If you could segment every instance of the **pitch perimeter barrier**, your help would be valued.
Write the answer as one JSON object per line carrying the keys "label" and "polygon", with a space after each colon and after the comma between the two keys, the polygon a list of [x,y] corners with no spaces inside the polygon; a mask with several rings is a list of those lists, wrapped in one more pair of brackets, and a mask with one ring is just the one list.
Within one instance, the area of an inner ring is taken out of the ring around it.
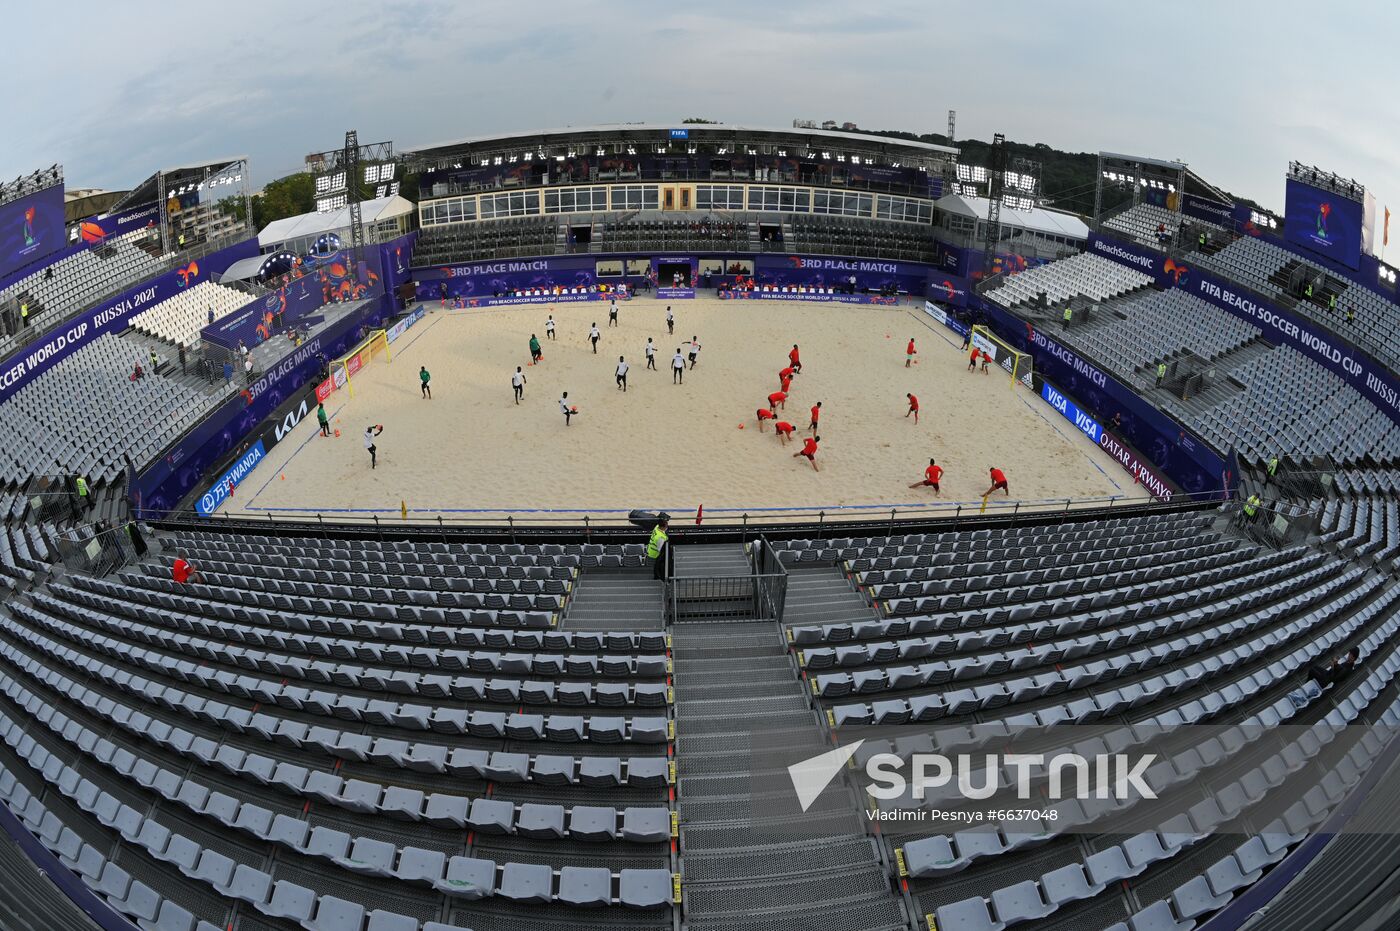
{"label": "pitch perimeter barrier", "polygon": [[[762,533],[772,539],[804,538],[827,539],[857,535],[886,535],[1017,526],[1047,525],[1136,515],[1220,509],[1223,490],[1215,488],[1201,495],[1177,494],[1169,501],[1125,501],[1121,496],[1036,501],[992,500],[983,514],[981,501],[832,508],[792,508],[781,512],[732,510],[724,518],[712,516],[708,508],[703,526],[691,524],[685,508],[671,508],[673,541],[748,542]],[[549,542],[635,541],[646,536],[627,518],[632,509],[493,512],[500,516],[454,513],[433,509],[391,507],[346,511],[222,511],[210,520],[196,516],[191,508],[142,509],[141,518],[168,529],[212,530],[326,538],[351,538]]]}
{"label": "pitch perimeter barrier", "polygon": [[1400,424],[1400,379],[1384,365],[1343,338],[1258,295],[1249,288],[1208,272],[1187,265],[1169,256],[1102,235],[1096,235],[1090,238],[1089,252],[1151,276],[1160,288],[1178,288],[1258,327],[1269,342],[1289,346],[1340,377],[1396,424]]}

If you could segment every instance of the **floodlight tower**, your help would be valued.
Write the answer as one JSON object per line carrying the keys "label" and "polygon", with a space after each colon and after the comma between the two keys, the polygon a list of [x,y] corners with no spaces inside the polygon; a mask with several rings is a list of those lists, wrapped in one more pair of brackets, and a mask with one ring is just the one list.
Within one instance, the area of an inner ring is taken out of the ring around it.
{"label": "floodlight tower", "polygon": [[1002,197],[1004,192],[1007,158],[1004,134],[997,132],[994,136],[989,168],[988,197],[989,202],[983,244],[984,257],[982,277],[984,281],[990,277],[1000,236],[1000,213]]}
{"label": "floodlight tower", "polygon": [[342,163],[346,170],[349,184],[348,207],[352,249],[352,268],[357,269],[364,256],[365,241],[361,210],[360,167],[360,151],[356,129],[346,131]]}

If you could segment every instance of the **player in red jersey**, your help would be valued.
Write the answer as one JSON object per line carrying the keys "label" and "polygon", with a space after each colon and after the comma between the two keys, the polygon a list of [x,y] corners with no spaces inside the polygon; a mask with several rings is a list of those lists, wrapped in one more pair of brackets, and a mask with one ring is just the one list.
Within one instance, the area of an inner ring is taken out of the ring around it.
{"label": "player in red jersey", "polygon": [[799,374],[802,368],[798,346],[795,343],[788,355],[791,367]]}
{"label": "player in red jersey", "polygon": [[782,443],[786,444],[795,430],[795,426],[789,422],[783,421],[775,421],[775,432]]}
{"label": "player in red jersey", "polygon": [[917,397],[911,393],[907,393],[909,408],[906,414],[906,418],[913,414],[915,424],[918,425],[919,415],[919,402]]}
{"label": "player in red jersey", "polygon": [[785,410],[785,403],[787,396],[786,392],[782,391],[772,393],[768,396],[769,406],[771,408],[783,407]]}
{"label": "player in red jersey", "polygon": [[766,432],[765,425],[768,420],[772,420],[776,418],[776,413],[770,408],[759,408],[756,412],[756,416],[759,426],[760,432]]}
{"label": "player in red jersey", "polygon": [[910,367],[914,356],[917,352],[915,345],[915,341],[912,337],[908,343],[906,350],[906,368]]}
{"label": "player in red jersey", "polygon": [[989,472],[992,484],[982,497],[986,498],[1000,487],[1009,498],[1009,489],[1007,480],[1005,474],[999,469],[995,467],[990,467]]}
{"label": "player in red jersey", "polygon": [[942,467],[937,465],[935,459],[931,458],[928,466],[925,470],[925,479],[921,481],[911,484],[909,488],[915,488],[931,486],[936,494],[940,493],[940,482],[943,471]]}
{"label": "player in red jersey", "polygon": [[819,401],[810,409],[810,414],[811,418],[809,428],[814,434],[817,429],[823,402]]}
{"label": "player in red jersey", "polygon": [[815,461],[815,457],[821,437],[816,435],[806,438],[802,449],[793,455],[794,458],[801,456],[807,458],[812,465],[814,471],[820,471]]}

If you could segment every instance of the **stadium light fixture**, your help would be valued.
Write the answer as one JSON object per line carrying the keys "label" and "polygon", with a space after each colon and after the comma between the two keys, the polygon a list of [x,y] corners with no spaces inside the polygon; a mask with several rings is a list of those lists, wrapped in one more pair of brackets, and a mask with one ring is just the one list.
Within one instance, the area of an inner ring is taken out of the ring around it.
{"label": "stadium light fixture", "polygon": [[821,158],[825,160],[830,160],[830,153],[826,151],[821,151]]}
{"label": "stadium light fixture", "polygon": [[632,146],[627,146],[627,154],[632,155],[636,155],[636,149]]}
{"label": "stadium light fixture", "polygon": [[595,152],[595,156],[600,157],[605,156],[605,151],[602,147],[598,147]]}
{"label": "stadium light fixture", "polygon": [[776,153],[780,157],[787,157],[787,152],[785,149],[781,149]]}

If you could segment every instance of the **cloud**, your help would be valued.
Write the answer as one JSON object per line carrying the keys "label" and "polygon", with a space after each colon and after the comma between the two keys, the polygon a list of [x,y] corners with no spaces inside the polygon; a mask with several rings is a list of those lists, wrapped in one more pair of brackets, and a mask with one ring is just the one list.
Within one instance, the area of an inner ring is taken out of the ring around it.
{"label": "cloud", "polygon": [[[309,15],[270,0],[250,0],[223,21],[181,14],[153,0],[104,5],[77,0],[61,16],[29,3],[9,12],[9,26],[26,40],[8,48],[7,72],[25,76],[24,90],[6,98],[7,145],[0,147],[0,177],[11,177],[60,160],[72,185],[130,186],[165,165],[247,153],[259,183],[300,167],[304,153],[334,147],[351,126],[367,141],[393,140],[399,149],[457,138],[562,126],[700,116],[755,125],[788,125],[793,118],[852,120],[866,127],[943,132],[948,108],[957,108],[960,137],[988,139],[995,132],[1075,151],[1111,150],[1184,160],[1211,182],[1277,207],[1289,158],[1311,159],[1380,190],[1400,192],[1400,172],[1390,164],[1397,104],[1363,89],[1393,87],[1400,68],[1374,38],[1394,33],[1398,12],[1345,0],[1322,16],[1290,2],[1190,3],[1171,17],[1077,2],[1057,7],[1014,3],[993,9],[972,0],[769,3],[760,8],[730,0],[675,9],[644,2],[457,3],[446,0],[352,4],[348,16]],[[1303,42],[1293,8],[1310,11]]]}

